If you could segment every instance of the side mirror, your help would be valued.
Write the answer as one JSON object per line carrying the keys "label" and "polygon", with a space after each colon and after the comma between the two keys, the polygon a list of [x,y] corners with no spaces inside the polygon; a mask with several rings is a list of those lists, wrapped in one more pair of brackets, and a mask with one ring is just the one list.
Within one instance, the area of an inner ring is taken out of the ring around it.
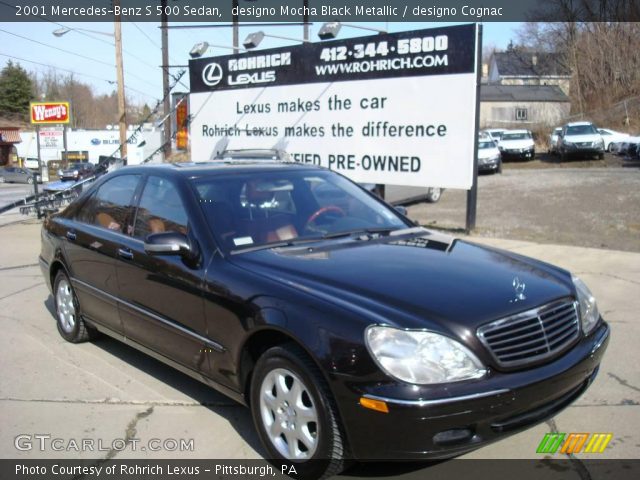
{"label": "side mirror", "polygon": [[394,206],[395,210],[404,216],[406,216],[408,215],[408,211],[406,207],[402,206]]}
{"label": "side mirror", "polygon": [[148,235],[145,240],[144,245],[145,252],[151,255],[179,255],[185,257],[191,256],[192,250],[189,240],[186,235],[178,232],[163,232]]}

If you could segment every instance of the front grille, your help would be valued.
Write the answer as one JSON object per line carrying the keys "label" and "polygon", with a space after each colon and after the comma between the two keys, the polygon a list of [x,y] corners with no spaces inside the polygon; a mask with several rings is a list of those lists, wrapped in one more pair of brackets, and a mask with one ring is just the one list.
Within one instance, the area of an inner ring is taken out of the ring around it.
{"label": "front grille", "polygon": [[525,366],[555,356],[570,347],[578,338],[580,331],[577,303],[572,300],[565,299],[550,304],[486,324],[480,327],[477,332],[480,340],[487,348],[499,366],[506,367]]}
{"label": "front grille", "polygon": [[592,142],[579,142],[575,144],[580,147],[590,147],[592,146]]}

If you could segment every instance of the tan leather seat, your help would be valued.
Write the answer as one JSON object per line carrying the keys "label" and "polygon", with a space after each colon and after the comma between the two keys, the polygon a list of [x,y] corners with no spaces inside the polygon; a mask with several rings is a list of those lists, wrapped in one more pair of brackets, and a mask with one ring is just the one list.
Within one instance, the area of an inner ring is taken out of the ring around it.
{"label": "tan leather seat", "polygon": [[96,215],[97,223],[104,228],[117,231],[121,231],[121,225],[115,221],[113,217],[107,213],[101,212]]}
{"label": "tan leather seat", "polygon": [[150,233],[162,233],[166,231],[166,227],[164,221],[159,218],[155,217],[149,220],[148,224]]}

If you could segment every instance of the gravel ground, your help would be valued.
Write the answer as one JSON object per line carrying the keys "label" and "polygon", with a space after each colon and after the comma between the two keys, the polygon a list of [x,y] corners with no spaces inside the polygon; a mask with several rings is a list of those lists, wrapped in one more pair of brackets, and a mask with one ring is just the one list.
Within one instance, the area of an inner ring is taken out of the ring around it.
{"label": "gravel ground", "polygon": [[[640,169],[636,167],[628,168],[611,166],[606,168],[549,168],[543,169],[513,168],[508,164],[501,175],[480,175],[479,181],[477,218],[475,235],[550,243],[611,249],[640,252]],[[438,204],[420,203],[409,207],[409,216],[423,225],[447,230],[462,231],[465,225],[466,192],[461,190],[446,190]],[[387,199],[393,201],[403,196],[408,197],[418,194],[420,190],[401,187],[388,187]]]}

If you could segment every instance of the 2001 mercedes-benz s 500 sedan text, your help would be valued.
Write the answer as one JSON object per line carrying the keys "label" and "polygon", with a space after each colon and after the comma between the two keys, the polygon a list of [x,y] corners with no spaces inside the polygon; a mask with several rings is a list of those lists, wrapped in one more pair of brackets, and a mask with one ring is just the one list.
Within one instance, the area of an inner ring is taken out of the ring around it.
{"label": "2001 mercedes-benz s 500 sedan text", "polygon": [[306,164],[234,161],[122,168],[103,177],[61,213],[47,218],[42,231],[41,267],[54,296],[59,334],[72,343],[87,340],[100,332],[111,335],[208,384],[250,408],[267,456],[277,462],[296,462],[297,473],[320,478],[340,471],[346,456],[357,459],[451,458],[540,422],[556,414],[583,393],[595,377],[610,334],[586,285],[565,270],[522,256],[458,240],[418,227],[389,205],[337,173]]}

